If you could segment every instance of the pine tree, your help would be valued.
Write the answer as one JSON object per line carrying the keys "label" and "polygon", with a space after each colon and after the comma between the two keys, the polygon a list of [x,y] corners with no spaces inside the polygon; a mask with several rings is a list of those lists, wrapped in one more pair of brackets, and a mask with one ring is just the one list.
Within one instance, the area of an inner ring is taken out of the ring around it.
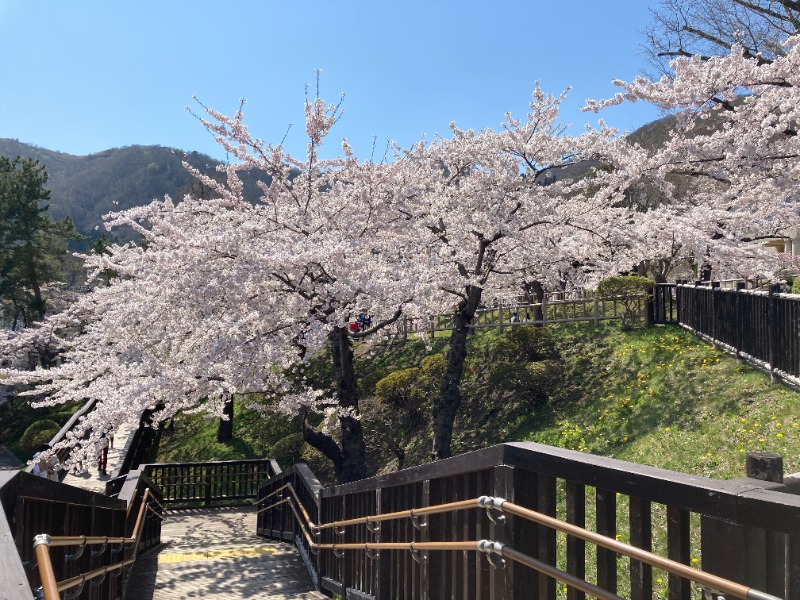
{"label": "pine tree", "polygon": [[0,156],[0,299],[7,323],[13,328],[26,327],[35,321],[43,319],[47,310],[45,287],[61,278],[61,265],[66,252],[67,241],[77,238],[71,218],[55,222],[47,213],[48,205],[42,203],[50,198],[50,192],[44,187],[48,178],[45,168],[32,159],[11,159]]}

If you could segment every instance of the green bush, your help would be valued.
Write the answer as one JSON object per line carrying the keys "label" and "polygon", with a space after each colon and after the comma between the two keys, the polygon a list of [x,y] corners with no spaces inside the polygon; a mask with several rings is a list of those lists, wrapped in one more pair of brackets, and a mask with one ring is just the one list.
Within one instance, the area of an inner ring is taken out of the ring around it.
{"label": "green bush", "polygon": [[642,297],[650,292],[656,284],[654,280],[640,276],[614,276],[605,279],[598,284],[597,293],[599,297],[616,297],[624,308],[621,325],[623,330],[630,329],[642,323],[639,307]]}
{"label": "green bush", "polygon": [[377,383],[396,369],[386,367],[373,369],[359,376],[357,381],[359,397],[366,397],[373,396],[375,392],[375,388]]}
{"label": "green bush", "polygon": [[273,445],[270,453],[270,457],[276,460],[282,469],[286,470],[296,463],[302,461],[304,441],[303,435],[300,431],[284,437]]}
{"label": "green bush", "polygon": [[559,363],[555,360],[523,362],[499,361],[492,362],[486,376],[486,385],[495,392],[508,392],[530,407],[540,406],[546,402],[554,385],[558,382],[560,375]]}
{"label": "green bush", "polygon": [[409,368],[392,372],[375,384],[375,395],[378,400],[385,404],[391,405],[414,413],[420,409],[424,400],[424,394],[417,384],[420,372],[420,368]]}
{"label": "green bush", "polygon": [[499,360],[533,362],[557,357],[556,341],[550,329],[542,327],[535,327],[527,325],[518,325],[504,331],[502,339],[497,342],[494,349],[493,358]]}
{"label": "green bush", "polygon": [[434,397],[438,392],[442,382],[446,368],[446,356],[443,354],[435,354],[423,358],[420,362],[416,388],[423,397]]}
{"label": "green bush", "polygon": [[791,289],[793,294],[800,294],[800,277],[795,277],[792,283],[792,287]]}
{"label": "green bush", "polygon": [[440,353],[424,357],[420,362],[419,368],[422,376],[436,380],[441,379],[444,373],[446,365],[446,356]]}
{"label": "green bush", "polygon": [[60,430],[60,426],[54,421],[47,419],[33,422],[25,431],[20,439],[19,445],[24,450],[28,452],[32,452],[38,449],[41,445],[49,442],[55,435]]}

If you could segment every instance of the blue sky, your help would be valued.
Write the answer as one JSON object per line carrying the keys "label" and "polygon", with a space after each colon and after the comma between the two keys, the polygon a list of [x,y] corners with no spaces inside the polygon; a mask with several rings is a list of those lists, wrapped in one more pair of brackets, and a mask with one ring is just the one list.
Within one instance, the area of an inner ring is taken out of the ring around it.
{"label": "blue sky", "polygon": [[[641,50],[642,34],[655,1],[537,0],[362,2],[275,2],[271,0],[115,0],[0,0],[0,136],[79,156],[131,144],[158,144],[203,152],[224,160],[224,153],[185,108],[193,104],[192,96],[228,115],[236,111],[240,98],[246,98],[245,120],[254,134],[269,142],[279,143],[292,123],[285,146],[300,155],[305,148],[303,116],[306,83],[314,88],[315,68],[322,68],[321,97],[335,103],[344,91],[346,111],[326,145],[338,150],[338,139],[347,137],[359,157],[369,157],[375,137],[381,155],[388,139],[407,147],[424,135],[447,134],[451,120],[463,128],[498,128],[507,110],[522,118],[536,80],[546,92],[558,93],[572,85],[561,119],[578,131],[599,117],[579,110],[585,99],[613,96],[612,78],[630,79],[648,68]],[[631,130],[660,116],[656,108],[640,104],[611,109],[601,115],[610,125]]]}

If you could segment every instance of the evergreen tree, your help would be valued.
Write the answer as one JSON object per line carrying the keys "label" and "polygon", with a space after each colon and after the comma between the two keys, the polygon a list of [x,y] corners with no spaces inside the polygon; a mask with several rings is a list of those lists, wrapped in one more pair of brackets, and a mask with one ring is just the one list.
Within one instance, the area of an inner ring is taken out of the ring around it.
{"label": "evergreen tree", "polygon": [[50,192],[44,187],[48,177],[44,167],[39,165],[37,160],[0,157],[0,300],[6,321],[14,328],[29,326],[32,322],[43,319],[47,310],[45,289],[47,284],[60,280],[62,263],[66,252],[67,241],[77,238],[71,218],[55,222],[47,213],[48,205],[42,203],[50,198]]}

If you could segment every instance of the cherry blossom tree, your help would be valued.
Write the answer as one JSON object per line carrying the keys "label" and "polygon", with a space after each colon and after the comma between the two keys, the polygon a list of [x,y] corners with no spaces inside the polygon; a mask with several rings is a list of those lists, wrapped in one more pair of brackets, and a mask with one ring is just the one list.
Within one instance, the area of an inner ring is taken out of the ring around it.
{"label": "cherry blossom tree", "polygon": [[[750,57],[738,47],[721,58],[679,58],[673,64],[674,76],[657,81],[636,79],[611,101],[589,103],[590,110],[625,101],[652,101],[675,113],[675,131],[665,147],[646,151],[603,126],[574,136],[556,120],[563,96],[546,95],[537,86],[525,120],[508,115],[500,131],[469,131],[452,126],[450,137],[421,142],[381,164],[358,161],[344,140],[341,157],[322,161],[319,153],[340,113],[317,97],[306,102],[307,153],[301,160],[250,135],[241,109],[231,118],[207,108],[201,120],[235,161],[213,178],[195,172],[205,197],[169,198],[109,216],[109,227],[129,225],[145,239],[143,246],[112,246],[107,253],[85,258],[96,277],[111,271],[119,275],[38,326],[3,344],[5,359],[22,364],[25,347],[46,344],[64,360],[49,370],[3,370],[8,381],[34,386],[30,393],[46,405],[95,397],[99,403],[66,443],[77,446],[71,465],[91,457],[97,437],[124,417],[155,406],[157,422],[189,410],[222,415],[233,397],[268,393],[279,410],[302,416],[304,439],[330,459],[341,483],[366,475],[365,452],[351,342],[381,330],[404,313],[416,319],[449,311],[454,322],[441,389],[434,403],[434,458],[450,456],[454,421],[461,401],[467,333],[480,304],[538,286],[591,285],[606,274],[629,271],[643,260],[703,260],[717,267],[755,274],[775,274],[776,257],[744,243],[755,234],[772,234],[797,225],[798,172],[797,107],[798,40],[790,37],[783,53],[768,63]],[[336,382],[331,396],[315,390],[304,380],[303,363],[327,347],[331,352]],[[253,168],[267,173],[257,202],[245,201],[240,173]],[[372,315],[374,325],[363,331],[349,331],[348,324],[361,312]],[[636,194],[643,186],[658,191],[659,202],[638,204]],[[679,174],[696,184],[680,190],[669,177]],[[323,412],[327,428],[312,427],[314,412]]]}
{"label": "cherry blossom tree", "polygon": [[679,57],[671,62],[672,74],[655,81],[640,77],[629,83],[616,82],[623,90],[610,100],[589,103],[587,109],[598,110],[607,105],[631,101],[649,101],[672,113],[673,123],[666,144],[650,150],[647,164],[642,164],[640,182],[656,183],[661,195],[657,209],[634,212],[628,249],[640,255],[635,243],[651,245],[657,253],[651,258],[675,261],[689,258],[712,267],[719,275],[774,278],[781,267],[792,266],[789,255],[779,255],[758,243],[759,238],[786,237],[799,226],[797,203],[800,193],[800,158],[798,95],[800,64],[799,36],[789,37],[771,60],[764,60],[736,43],[728,55],[717,57]]}
{"label": "cherry blossom tree", "polygon": [[[390,232],[408,218],[391,209],[394,195],[405,187],[395,166],[358,162],[344,142],[342,159],[320,161],[319,149],[336,118],[336,109],[317,98],[306,102],[308,150],[304,161],[251,137],[243,123],[242,109],[230,118],[209,109],[203,121],[237,162],[221,168],[223,177],[213,178],[194,173],[214,197],[199,199],[188,196],[176,204],[170,198],[109,216],[109,227],[129,225],[145,239],[141,246],[112,246],[107,254],[87,257],[87,263],[97,276],[112,269],[119,276],[92,291],[63,313],[52,317],[26,339],[16,338],[11,349],[19,351],[36,335],[53,339],[65,362],[47,371],[5,372],[11,382],[36,385],[30,393],[48,405],[84,398],[98,398],[97,407],[67,442],[78,446],[70,465],[75,466],[94,452],[94,439],[125,416],[156,406],[156,423],[188,410],[223,415],[232,397],[265,392],[280,400],[276,408],[288,413],[302,412],[305,439],[331,460],[341,483],[365,476],[365,453],[352,360],[351,340],[374,333],[399,316],[404,297],[397,273],[403,270]],[[329,346],[337,375],[334,399],[323,397],[298,378],[297,363]],[[263,197],[256,203],[245,202],[239,172],[257,168],[269,174],[270,180],[261,183]],[[337,432],[314,429],[309,418],[311,411],[325,411],[339,426]],[[347,325],[361,309],[373,315],[373,327],[350,335]]]}
{"label": "cherry blossom tree", "polygon": [[661,0],[658,7],[652,10],[653,21],[646,31],[647,51],[652,63],[665,72],[670,72],[669,63],[673,58],[694,56],[707,57],[729,54],[734,45],[738,45],[745,56],[769,63],[783,54],[782,41],[800,30],[800,3],[795,0]]}
{"label": "cherry blossom tree", "polygon": [[[602,127],[573,137],[557,120],[559,106],[564,97],[545,94],[536,86],[527,119],[519,120],[508,114],[500,131],[473,132],[452,126],[450,139],[438,138],[429,144],[421,143],[402,155],[402,163],[419,188],[408,194],[407,212],[412,215],[418,251],[425,262],[425,277],[430,289],[416,298],[430,314],[451,313],[453,320],[445,372],[433,409],[434,425],[433,458],[450,457],[454,420],[462,400],[461,383],[465,363],[467,334],[481,302],[520,294],[525,284],[565,285],[565,273],[576,286],[597,273],[618,268],[611,259],[596,260],[618,243],[618,223],[624,222],[629,209],[622,204],[625,182],[635,178],[636,150],[620,141],[616,131]],[[597,169],[603,160],[610,161],[613,157],[626,157],[613,169]]]}

